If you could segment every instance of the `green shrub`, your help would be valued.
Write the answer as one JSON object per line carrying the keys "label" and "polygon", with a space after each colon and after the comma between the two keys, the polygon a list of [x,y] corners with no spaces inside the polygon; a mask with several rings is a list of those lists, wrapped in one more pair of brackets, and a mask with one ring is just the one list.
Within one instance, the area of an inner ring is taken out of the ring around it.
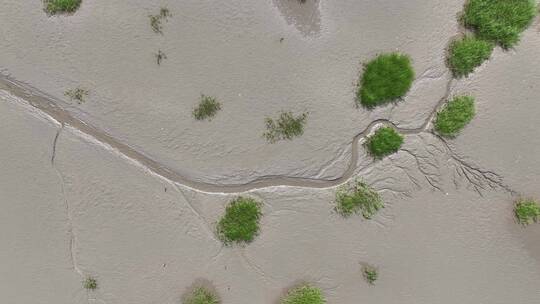
{"label": "green shrub", "polygon": [[82,0],[45,0],[45,4],[47,13],[51,14],[64,13],[71,13],[76,11],[80,6]]}
{"label": "green shrub", "polygon": [[515,215],[519,223],[523,225],[527,225],[533,223],[538,222],[540,218],[540,205],[536,201],[529,199],[521,199],[516,202],[514,212],[515,210]]}
{"label": "green shrub", "polygon": [[520,33],[527,28],[533,19],[536,13],[536,6],[535,1],[531,0],[469,0],[465,7],[465,11],[463,17],[463,21],[466,26],[475,30],[479,38],[495,42],[505,48],[509,48],[518,42]]}
{"label": "green shrub", "polygon": [[200,120],[208,119],[209,120],[214,117],[221,108],[221,104],[213,97],[202,95],[199,104],[193,111],[193,115],[195,119]]}
{"label": "green shrub", "polygon": [[281,301],[281,304],[325,304],[326,302],[322,292],[319,288],[313,287],[308,284],[291,289],[287,294]]}
{"label": "green shrub", "polygon": [[463,128],[471,121],[475,114],[474,98],[470,96],[457,96],[446,105],[437,115],[435,123],[435,129],[440,135],[451,137],[456,136],[462,128]]}
{"label": "green shrub", "polygon": [[216,294],[204,287],[196,287],[190,294],[186,296],[182,303],[185,304],[218,304],[221,302],[220,301]]}
{"label": "green shrub", "polygon": [[97,281],[95,278],[91,277],[87,277],[83,282],[83,287],[88,290],[93,290],[97,289],[98,286]]}
{"label": "green shrub", "polygon": [[409,56],[397,53],[391,53],[387,54],[381,54],[371,61],[364,65],[364,71],[359,84],[359,89],[357,93],[357,100],[365,107],[370,108],[392,101],[405,95],[410,88],[414,79],[415,75]]}
{"label": "green shrub", "polygon": [[260,208],[260,203],[251,198],[243,197],[237,197],[226,207],[225,214],[218,223],[218,236],[225,244],[236,243],[251,243],[259,231],[259,221],[262,215]]}
{"label": "green shrub", "polygon": [[391,127],[381,127],[367,140],[366,144],[371,155],[377,158],[381,158],[387,155],[397,152],[401,146],[403,142],[403,136],[401,135]]}
{"label": "green shrub", "polygon": [[269,142],[273,143],[277,141],[282,139],[291,140],[295,137],[303,135],[304,130],[304,126],[306,122],[307,117],[308,113],[303,113],[295,117],[291,112],[281,112],[281,113],[278,119],[274,121],[272,118],[266,118],[265,120],[267,131],[263,135]]}
{"label": "green shrub", "polygon": [[472,37],[466,37],[462,39],[454,41],[450,46],[449,65],[455,77],[459,77],[466,76],[490,57],[493,49],[493,44],[484,40],[479,39]]}
{"label": "green shrub", "polygon": [[353,187],[346,186],[338,190],[336,197],[336,202],[337,204],[336,209],[339,214],[346,217],[356,213],[361,213],[365,219],[371,219],[373,215],[375,215],[377,211],[384,207],[383,201],[377,191],[376,191],[361,181],[357,181]]}
{"label": "green shrub", "polygon": [[369,266],[364,266],[363,269],[363,275],[367,282],[373,285],[378,278],[378,272],[376,268]]}

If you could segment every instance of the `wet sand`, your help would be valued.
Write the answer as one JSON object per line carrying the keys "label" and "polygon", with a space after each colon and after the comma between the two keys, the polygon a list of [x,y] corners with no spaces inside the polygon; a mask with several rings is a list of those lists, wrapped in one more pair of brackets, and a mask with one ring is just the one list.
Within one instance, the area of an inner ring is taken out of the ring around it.
{"label": "wet sand", "polygon": [[[502,188],[482,190],[482,197],[464,180],[456,190],[452,166],[441,166],[449,155],[442,152],[444,145],[428,134],[408,136],[402,151],[364,171],[360,176],[382,193],[387,206],[370,222],[357,217],[345,219],[334,213],[332,202],[336,189],[311,189],[292,187],[274,187],[249,192],[264,202],[261,233],[255,242],[244,248],[223,247],[214,234],[215,224],[232,196],[200,193],[171,183],[142,169],[70,128],[65,128],[57,139],[55,160],[51,165],[52,147],[58,126],[38,119],[21,106],[3,101],[0,105],[0,113],[17,138],[3,156],[16,161],[2,162],[2,170],[22,180],[7,178],[0,183],[6,210],[2,230],[7,232],[11,251],[5,252],[0,264],[2,272],[22,279],[5,281],[0,290],[16,304],[38,298],[47,303],[105,303],[179,303],[184,292],[196,279],[205,278],[213,284],[225,303],[275,303],[284,289],[299,281],[310,281],[323,289],[330,303],[372,302],[385,303],[449,303],[474,301],[536,303],[540,274],[535,249],[527,243],[528,232],[515,223],[511,213],[513,195]],[[361,262],[379,266],[380,278],[374,287],[362,281]],[[88,274],[96,277],[100,285],[97,291],[86,293],[81,286],[81,279]],[[28,278],[41,278],[51,284],[40,288],[27,289]],[[428,160],[420,166],[406,150]],[[22,164],[42,170],[44,174],[36,174],[35,170],[20,170]],[[3,140],[8,140],[11,133],[1,132]],[[35,129],[47,131],[47,136],[36,133]],[[35,218],[32,225],[27,224],[28,218]]]}
{"label": "wet sand", "polygon": [[[45,18],[37,3],[8,3],[0,15],[1,35],[7,43],[1,47],[0,138],[5,146],[0,154],[1,236],[6,249],[0,252],[0,293],[12,303],[177,303],[196,280],[204,279],[218,291],[224,303],[277,303],[284,290],[304,280],[321,287],[330,303],[537,303],[540,280],[539,225],[524,228],[514,222],[513,201],[520,196],[540,197],[537,185],[540,175],[538,130],[538,50],[540,46],[538,23],[531,27],[513,51],[496,50],[492,58],[469,78],[451,82],[444,64],[444,50],[450,38],[458,33],[455,17],[463,2],[310,1],[309,14],[301,15],[295,5],[277,0],[263,4],[236,2],[221,5],[220,15],[214,11],[215,1],[170,4],[173,14],[160,37],[148,31],[147,14],[156,7],[140,0],[127,3],[85,2],[75,16]],[[412,54],[418,77],[405,101],[371,112],[354,108],[353,97],[360,61],[393,48]],[[214,234],[215,226],[227,203],[240,191],[264,202],[260,236],[247,247],[223,247]],[[355,217],[343,219],[333,211],[336,186],[355,178],[362,178],[382,194],[387,206],[370,221]],[[458,138],[446,141],[430,132],[430,119],[447,96],[469,92],[477,96],[477,116]],[[292,142],[268,145],[260,138],[262,119],[287,106],[311,110],[305,136]],[[405,134],[405,143],[398,153],[376,162],[365,154],[361,139],[380,124],[392,124]],[[188,117],[199,93],[213,84],[213,93],[225,99],[223,113],[210,123],[198,123]],[[81,106],[66,103],[62,91],[80,84],[91,88],[90,99]],[[380,277],[374,287],[364,282],[360,267],[365,263],[378,267]],[[151,65],[151,52],[162,47],[170,57],[160,68]],[[95,292],[84,291],[81,281],[88,275],[97,278],[99,286]],[[16,79],[18,87],[6,79]]]}
{"label": "wet sand", "polygon": [[[258,3],[238,0],[225,4],[215,1],[166,3],[173,15],[164,25],[163,36],[152,33],[147,15],[157,12],[160,6],[143,1],[114,2],[99,0],[85,2],[75,15],[46,17],[39,2],[9,2],[0,14],[3,43],[0,47],[0,69],[14,79],[28,84],[65,102],[64,106],[77,118],[105,132],[124,144],[175,171],[196,181],[218,184],[243,184],[262,177],[281,175],[306,178],[337,179],[346,171],[351,155],[351,140],[374,120],[389,119],[404,128],[417,128],[423,123],[445,91],[449,76],[444,63],[444,51],[449,39],[458,32],[456,15],[461,9],[462,1],[437,1],[417,0],[405,3],[388,0],[375,2],[350,0],[306,5],[315,14],[320,14],[320,29],[316,35],[307,35],[297,28],[309,22],[285,1]],[[380,52],[394,50],[410,54],[418,77],[404,102],[370,111],[355,108],[354,95],[362,64]],[[273,117],[282,110],[310,112],[304,136],[295,140],[269,144],[262,138],[265,117]],[[223,109],[212,122],[196,122],[190,115],[201,93],[217,97],[223,105]],[[78,86],[91,90],[87,102],[82,105],[69,103],[63,92]],[[154,54],[160,48],[169,58],[157,67]]]}

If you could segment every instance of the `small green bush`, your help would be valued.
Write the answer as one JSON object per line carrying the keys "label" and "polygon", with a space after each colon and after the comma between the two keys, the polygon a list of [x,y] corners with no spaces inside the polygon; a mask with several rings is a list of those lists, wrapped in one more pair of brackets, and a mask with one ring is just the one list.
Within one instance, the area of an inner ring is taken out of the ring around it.
{"label": "small green bush", "polygon": [[475,30],[479,38],[495,42],[499,44],[504,48],[508,48],[517,43],[521,32],[526,29],[533,19],[536,13],[536,6],[535,1],[531,0],[469,0],[465,7],[465,11],[463,17],[463,21],[466,26]]}
{"label": "small green bush", "polygon": [[539,203],[533,200],[529,199],[521,199],[516,202],[514,212],[515,210],[515,215],[519,223],[525,226],[539,221],[540,217],[540,207]]}
{"label": "small green bush", "polygon": [[263,135],[269,142],[273,143],[279,140],[283,139],[287,140],[291,140],[295,137],[303,135],[304,130],[304,126],[306,122],[307,117],[308,113],[303,113],[295,117],[292,112],[281,112],[281,113],[278,119],[274,121],[272,118],[266,118],[265,120],[267,131]]}
{"label": "small green bush", "polygon": [[200,120],[208,119],[209,120],[214,117],[221,108],[221,104],[216,100],[216,98],[204,95],[201,95],[201,98],[199,104],[193,111],[193,115],[195,119]]}
{"label": "small green bush", "polygon": [[83,287],[88,290],[93,290],[97,289],[98,286],[97,281],[95,278],[91,277],[87,277],[83,282]]}
{"label": "small green bush", "polygon": [[357,92],[357,99],[364,107],[371,108],[383,104],[404,96],[409,91],[415,76],[409,56],[397,53],[390,53],[388,54],[381,54],[371,61],[364,65],[364,71],[359,84],[359,89]]}
{"label": "small green bush", "polygon": [[375,282],[378,278],[378,272],[376,268],[369,266],[364,266],[363,269],[363,273],[364,277],[368,283],[374,285]]}
{"label": "small green bush", "polygon": [[236,243],[248,243],[252,242],[259,231],[259,221],[262,215],[259,202],[251,198],[243,197],[237,197],[226,207],[225,214],[219,222],[217,228],[219,237],[225,244]]}
{"label": "small green bush", "polygon": [[46,12],[50,14],[65,13],[71,13],[76,11],[80,6],[82,0],[45,0],[45,6]]}
{"label": "small green bush", "polygon": [[450,46],[449,65],[455,77],[459,77],[466,76],[472,72],[477,67],[490,57],[493,49],[493,44],[484,40],[469,36],[462,39],[454,41]]}
{"label": "small green bush", "polygon": [[218,296],[211,291],[204,287],[197,287],[187,296],[186,296],[182,303],[185,304],[219,304],[220,302]]}
{"label": "small green bush", "polygon": [[308,284],[291,289],[287,294],[281,301],[281,304],[325,304],[326,302],[322,292],[319,288],[313,287]]}
{"label": "small green bush", "polygon": [[377,211],[384,207],[383,201],[378,192],[373,189],[366,184],[358,180],[353,187],[346,186],[338,190],[336,197],[336,202],[337,204],[336,209],[338,213],[345,217],[347,217],[355,213],[361,213],[365,219],[371,219],[375,215]]}
{"label": "small green bush", "polygon": [[437,114],[435,125],[435,130],[440,134],[444,136],[453,137],[457,135],[461,129],[462,129],[471,121],[475,114],[474,98],[470,96],[456,96],[439,112]]}
{"label": "small green bush", "polygon": [[85,97],[88,96],[89,92],[88,90],[79,87],[74,89],[68,90],[64,93],[66,95],[65,96],[69,97],[71,101],[75,101],[74,100],[79,104],[81,104],[85,101]]}
{"label": "small green bush", "polygon": [[403,136],[401,135],[391,127],[381,127],[367,140],[366,144],[371,155],[377,158],[381,158],[383,157],[397,152],[403,143]]}

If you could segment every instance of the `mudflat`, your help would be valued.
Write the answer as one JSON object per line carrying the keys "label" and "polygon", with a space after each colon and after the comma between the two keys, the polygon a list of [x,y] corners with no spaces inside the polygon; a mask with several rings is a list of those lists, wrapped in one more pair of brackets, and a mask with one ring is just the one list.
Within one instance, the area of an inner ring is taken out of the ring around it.
{"label": "mudflat", "polygon": [[[85,0],[74,14],[47,16],[41,2],[8,1],[0,14],[0,71],[0,138],[5,147],[0,152],[0,194],[2,243],[6,250],[0,250],[0,293],[11,303],[180,303],[197,282],[217,293],[222,303],[278,303],[290,288],[306,281],[320,289],[329,303],[537,303],[540,280],[540,224],[518,225],[514,215],[514,203],[519,197],[540,198],[540,142],[539,129],[540,35],[537,19],[521,36],[520,42],[509,51],[496,46],[492,55],[468,77],[454,78],[446,65],[447,48],[451,40],[464,32],[458,17],[466,1],[307,1],[277,0],[260,3],[239,0],[226,3],[214,1],[164,3],[172,15],[163,24],[162,35],[151,30],[148,15],[159,13],[160,6],[146,1],[112,2]],[[363,64],[381,53],[394,51],[409,54],[417,77],[403,100],[369,110],[358,106],[355,99]],[[261,203],[260,230],[252,243],[223,245],[216,228],[230,201],[239,196],[251,197]],[[357,214],[346,218],[336,212],[336,192],[359,179],[380,194],[385,206],[369,220]],[[463,95],[475,96],[476,116],[455,138],[445,138],[434,132],[433,121],[449,98]],[[298,138],[270,143],[263,137],[266,117],[276,117],[281,111],[308,112],[304,133]],[[404,136],[398,151],[378,160],[369,154],[364,142],[380,126],[390,126]],[[202,94],[215,97],[223,107],[210,121],[196,121],[191,114]],[[63,93],[80,86],[90,93],[80,105]],[[379,277],[373,286],[364,280],[364,265],[375,266]],[[83,281],[89,277],[98,281],[96,290],[84,289]],[[154,56],[160,49],[167,56],[158,66]]]}

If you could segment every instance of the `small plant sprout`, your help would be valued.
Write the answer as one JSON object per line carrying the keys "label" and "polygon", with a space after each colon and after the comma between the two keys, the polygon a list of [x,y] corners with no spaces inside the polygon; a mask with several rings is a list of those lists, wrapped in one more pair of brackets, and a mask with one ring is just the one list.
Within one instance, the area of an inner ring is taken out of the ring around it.
{"label": "small plant sprout", "polygon": [[88,96],[89,92],[88,90],[78,87],[79,88],[72,89],[65,92],[65,96],[69,97],[71,101],[75,101],[79,104],[81,104],[85,101],[85,97]]}
{"label": "small plant sprout", "polygon": [[157,65],[160,65],[163,60],[167,59],[167,57],[165,53],[160,50],[158,50],[158,52],[154,54],[156,58]]}
{"label": "small plant sprout", "polygon": [[246,244],[252,242],[259,232],[259,221],[262,216],[260,204],[259,202],[252,198],[240,196],[230,202],[226,208],[225,213],[218,223],[217,228],[217,232],[220,239],[227,245],[234,243]]}
{"label": "small plant sprout", "polygon": [[398,151],[403,143],[403,136],[398,133],[397,131],[390,127],[382,127],[377,130],[372,136],[367,139],[366,145],[371,155],[379,159],[383,157],[394,153]]}
{"label": "small plant sprout", "polygon": [[53,15],[59,13],[72,13],[76,11],[80,6],[82,0],[44,0],[45,8],[45,10],[48,14]]}
{"label": "small plant sprout", "polygon": [[182,304],[217,304],[221,303],[221,302],[216,294],[212,291],[205,287],[199,286],[201,287],[195,287],[189,294],[185,296],[184,301],[183,299]]}
{"label": "small plant sprout", "polygon": [[95,278],[88,276],[83,282],[83,287],[88,290],[93,290],[97,289],[98,286],[97,281]]}
{"label": "small plant sprout", "polygon": [[383,201],[378,192],[361,181],[357,181],[353,186],[347,185],[343,186],[337,191],[336,198],[336,211],[344,217],[348,217],[353,214],[360,212],[365,219],[371,219],[380,209],[384,208]]}
{"label": "small plant sprout", "polygon": [[311,284],[305,284],[294,288],[289,291],[281,301],[280,304],[325,304],[326,301],[322,292],[321,289],[310,285]]}
{"label": "small plant sprout", "polygon": [[155,15],[149,15],[150,21],[150,25],[152,29],[155,33],[162,34],[163,34],[163,31],[162,20],[168,21],[168,17],[171,17],[172,15],[168,9],[163,7],[162,7],[159,14]]}
{"label": "small plant sprout", "polygon": [[374,285],[378,277],[378,272],[376,268],[368,265],[364,265],[362,270],[364,278],[369,284]]}
{"label": "small plant sprout", "polygon": [[294,116],[292,112],[281,112],[279,118],[275,120],[271,118],[266,118],[265,121],[267,131],[263,133],[263,137],[267,139],[270,143],[274,143],[280,140],[291,140],[295,137],[301,136],[304,131],[304,125],[305,125],[308,113],[306,112],[296,116]]}
{"label": "small plant sprout", "polygon": [[524,226],[534,223],[538,222],[540,218],[540,204],[534,200],[530,199],[519,199],[515,205],[514,212],[518,222]]}
{"label": "small plant sprout", "polygon": [[193,111],[193,115],[195,119],[200,120],[204,120],[206,119],[211,120],[217,113],[221,108],[221,104],[214,97],[203,95],[201,95],[200,101],[197,107]]}

